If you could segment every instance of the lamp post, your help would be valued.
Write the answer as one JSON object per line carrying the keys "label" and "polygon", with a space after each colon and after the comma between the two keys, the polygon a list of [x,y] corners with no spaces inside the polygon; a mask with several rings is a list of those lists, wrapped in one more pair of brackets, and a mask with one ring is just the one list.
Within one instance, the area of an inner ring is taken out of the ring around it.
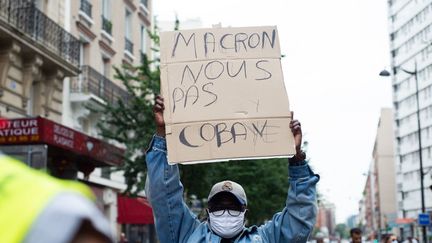
{"label": "lamp post", "polygon": [[[421,137],[420,111],[419,100],[418,75],[417,64],[417,62],[416,61],[414,64],[414,70],[412,71],[406,70],[400,67],[396,67],[396,68],[401,70],[406,73],[412,75],[415,79],[416,95],[417,111],[416,109],[417,120],[418,132],[417,130],[418,136],[419,149],[420,179],[421,202],[421,212],[425,214],[425,209],[424,186],[424,178],[425,174],[423,172],[422,146]],[[426,226],[422,226],[423,242],[427,243],[427,231]],[[386,70],[384,70],[379,73],[380,76],[391,76],[389,72]]]}

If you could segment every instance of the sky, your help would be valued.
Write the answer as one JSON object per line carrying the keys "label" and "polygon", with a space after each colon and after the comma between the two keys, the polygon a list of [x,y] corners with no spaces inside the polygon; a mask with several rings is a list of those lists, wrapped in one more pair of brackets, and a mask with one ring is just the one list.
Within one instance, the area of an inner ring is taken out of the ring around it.
{"label": "sky", "polygon": [[372,153],[381,107],[391,107],[391,79],[377,76],[381,70],[390,66],[387,15],[387,0],[304,0],[300,1],[284,0],[221,0],[217,1],[199,0],[154,0],[153,12],[158,21],[172,21],[177,14],[180,22],[189,19],[200,18],[204,27],[210,27],[214,24],[220,24],[224,27],[237,27],[277,25],[282,51],[285,56],[282,60],[284,79],[290,103],[290,109],[294,111],[294,117],[301,121],[304,137],[308,142],[308,155],[315,172],[322,176],[318,188],[328,202],[334,203],[336,207],[336,223],[344,223],[347,217],[358,212],[358,202],[361,198],[368,169],[372,160]]}

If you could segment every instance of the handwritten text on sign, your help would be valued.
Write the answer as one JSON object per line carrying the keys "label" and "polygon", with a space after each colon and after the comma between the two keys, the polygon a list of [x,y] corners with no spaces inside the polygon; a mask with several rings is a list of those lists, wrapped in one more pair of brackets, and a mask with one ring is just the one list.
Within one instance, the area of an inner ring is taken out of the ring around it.
{"label": "handwritten text on sign", "polygon": [[276,27],[250,27],[248,28],[222,28],[167,32],[161,33],[161,71],[162,91],[166,104],[165,118],[166,122],[169,161],[173,163],[180,162],[193,162],[261,157],[287,156],[294,153],[293,139],[288,127],[290,119],[288,99],[283,81],[280,60],[280,49]]}

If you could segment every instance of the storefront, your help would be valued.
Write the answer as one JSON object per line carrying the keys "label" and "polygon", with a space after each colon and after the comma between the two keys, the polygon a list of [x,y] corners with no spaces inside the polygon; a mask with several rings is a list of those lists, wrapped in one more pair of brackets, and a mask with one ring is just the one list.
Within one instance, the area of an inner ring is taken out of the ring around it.
{"label": "storefront", "polygon": [[17,158],[34,168],[47,170],[52,175],[60,178],[71,179],[77,179],[78,170],[87,176],[93,171],[95,167],[116,166],[121,165],[123,150],[96,138],[91,137],[42,117],[34,118],[4,119],[0,119],[0,151]]}
{"label": "storefront", "polygon": [[121,224],[121,230],[129,242],[140,243],[150,243],[157,242],[155,229],[154,226],[154,220],[152,210],[149,203],[145,198],[141,197],[134,198],[123,196],[119,194],[117,197],[118,213],[118,223]]}
{"label": "storefront", "polygon": [[96,167],[120,166],[122,162],[123,150],[105,142],[39,116],[34,118],[0,119],[0,152],[16,158],[33,168],[45,170],[50,174],[59,178],[77,180],[79,171],[84,174],[83,182],[91,188],[96,198],[96,204],[110,222],[112,231],[118,240],[123,232],[129,242],[151,243],[157,242],[154,228],[153,215],[149,204],[145,198],[133,198],[122,196],[119,188],[112,187],[107,184],[93,182],[89,177]]}

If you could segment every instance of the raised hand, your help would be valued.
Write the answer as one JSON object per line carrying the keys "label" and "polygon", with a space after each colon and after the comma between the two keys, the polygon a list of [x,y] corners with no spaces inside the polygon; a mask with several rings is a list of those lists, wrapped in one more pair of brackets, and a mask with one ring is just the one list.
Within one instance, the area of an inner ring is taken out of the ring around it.
{"label": "raised hand", "polygon": [[163,115],[163,112],[165,108],[164,104],[164,100],[162,96],[158,95],[155,99],[155,103],[153,107],[153,110],[156,128],[156,134],[159,136],[165,137],[165,123]]}
{"label": "raised hand", "polygon": [[299,121],[298,120],[294,120],[294,114],[295,113],[291,112],[292,119],[289,126],[294,136],[295,144],[295,146],[297,154],[301,153],[302,138],[302,134],[301,125]]}

